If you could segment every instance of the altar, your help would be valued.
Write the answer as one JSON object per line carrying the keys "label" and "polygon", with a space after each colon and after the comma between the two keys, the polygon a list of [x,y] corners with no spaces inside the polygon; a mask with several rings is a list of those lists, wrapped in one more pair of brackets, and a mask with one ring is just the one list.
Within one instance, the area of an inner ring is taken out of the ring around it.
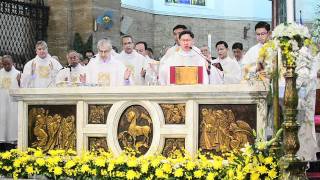
{"label": "altar", "polygon": [[84,151],[102,148],[118,155],[126,148],[134,149],[146,155],[160,153],[166,156],[176,150],[185,149],[193,155],[200,149],[210,152],[216,152],[223,149],[228,150],[239,148],[248,142],[252,143],[254,139],[254,130],[258,132],[266,128],[267,114],[267,87],[261,83],[246,84],[216,85],[150,86],[92,87],[76,87],[36,89],[12,89],[10,93],[13,99],[18,102],[18,148],[25,151],[28,147],[39,148],[45,151],[53,149],[73,149],[80,153]]}

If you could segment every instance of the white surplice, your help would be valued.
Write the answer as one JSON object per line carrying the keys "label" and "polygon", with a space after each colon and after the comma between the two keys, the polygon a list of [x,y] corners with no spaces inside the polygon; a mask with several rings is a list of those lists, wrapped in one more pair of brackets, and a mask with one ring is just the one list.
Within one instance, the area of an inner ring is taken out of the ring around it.
{"label": "white surplice", "polygon": [[55,84],[55,79],[57,74],[62,68],[61,64],[56,60],[56,59],[52,58],[49,54],[43,59],[37,56],[33,59],[29,61],[28,61],[24,67],[23,73],[21,79],[21,86],[24,88],[45,88],[56,85]]}
{"label": "white surplice", "polygon": [[4,68],[0,70],[0,124],[0,142],[12,142],[17,141],[18,131],[18,121],[17,102],[13,102],[9,95],[9,89],[15,88],[19,88],[19,83],[18,85],[17,76],[21,73],[17,70],[12,66],[12,67],[11,71],[7,72]]}
{"label": "white surplice", "polygon": [[144,67],[146,63],[146,58],[140,54],[133,50],[131,54],[128,54],[124,51],[123,51],[118,55],[114,57],[121,62],[130,70],[131,70],[131,78],[133,82],[134,85],[144,85],[144,79],[141,75],[141,72]]}
{"label": "white surplice", "polygon": [[165,59],[162,59],[160,63],[159,72],[159,83],[162,85],[170,85],[170,67],[173,66],[202,66],[203,72],[203,84],[208,84],[209,80],[208,75],[206,71],[206,63],[204,58],[197,53],[192,50],[186,52],[179,48],[179,50],[177,50]]}
{"label": "white surplice", "polygon": [[87,69],[87,74],[86,72],[87,79],[87,83],[94,85],[101,86],[116,86],[127,85],[131,83],[126,81],[124,76],[125,74],[126,68],[123,63],[111,55],[110,58],[104,61],[98,56],[90,60],[90,61],[86,67]]}
{"label": "white surplice", "polygon": [[249,49],[244,56],[241,63],[242,70],[241,68],[243,79],[249,79],[247,78],[252,75],[248,75],[250,74],[255,75],[256,71],[256,67],[259,55],[259,52],[263,45],[264,44],[259,43]]}
{"label": "white surplice", "polygon": [[220,59],[220,58],[213,60],[211,64],[216,63],[220,63],[222,67],[223,71],[221,71],[213,65],[211,65],[210,75],[209,80],[210,78],[210,84],[215,84],[213,85],[220,84],[233,84],[240,83],[241,79],[241,69],[239,64],[236,60],[232,59],[228,56],[224,59]]}
{"label": "white surplice", "polygon": [[81,83],[80,80],[80,74],[81,76],[85,76],[86,72],[85,67],[79,64],[75,67],[69,67],[62,70],[58,72],[57,76],[56,77],[56,84],[62,83],[65,82],[73,84]]}

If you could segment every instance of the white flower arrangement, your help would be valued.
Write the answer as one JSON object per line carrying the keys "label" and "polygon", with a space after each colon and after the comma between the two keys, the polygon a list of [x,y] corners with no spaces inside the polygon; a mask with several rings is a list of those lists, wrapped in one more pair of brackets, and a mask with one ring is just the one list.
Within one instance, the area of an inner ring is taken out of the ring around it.
{"label": "white flower arrangement", "polygon": [[309,38],[311,37],[309,31],[307,27],[299,24],[293,23],[285,24],[287,23],[283,23],[279,25],[273,30],[272,37],[275,39],[284,38],[282,37],[287,37],[291,39],[295,38],[295,36],[301,36],[299,37]]}

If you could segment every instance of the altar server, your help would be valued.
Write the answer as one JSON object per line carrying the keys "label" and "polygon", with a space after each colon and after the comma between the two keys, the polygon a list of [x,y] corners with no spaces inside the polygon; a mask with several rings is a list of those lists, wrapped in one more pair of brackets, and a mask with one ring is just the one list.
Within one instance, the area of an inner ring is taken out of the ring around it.
{"label": "altar server", "polygon": [[122,45],[123,49],[121,53],[117,56],[115,56],[118,60],[124,64],[131,72],[132,80],[134,85],[143,85],[144,83],[144,78],[145,72],[144,68],[146,60],[146,58],[134,50],[134,45],[132,37],[130,35],[126,35],[122,37]]}
{"label": "altar server", "polygon": [[37,56],[33,59],[26,63],[25,67],[24,67],[21,82],[22,87],[27,88],[45,88],[56,85],[55,84],[55,79],[57,74],[62,68],[61,64],[55,59],[50,56],[46,42],[42,41],[38,41],[36,44],[36,52]]}
{"label": "altar server", "polygon": [[102,39],[97,43],[98,54],[96,57],[91,59],[87,66],[87,79],[89,84],[100,86],[111,86],[130,85],[131,83],[130,74],[130,70],[125,67],[122,62],[117,59],[116,58],[116,57],[111,55],[112,47],[110,40],[106,39]]}
{"label": "altar server", "polygon": [[159,71],[159,80],[161,85],[169,85],[170,83],[170,67],[173,66],[202,66],[203,85],[204,84],[208,84],[209,81],[207,72],[206,71],[206,61],[204,57],[198,52],[196,51],[192,48],[194,43],[193,38],[194,40],[194,35],[191,31],[188,30],[182,31],[179,36],[179,41],[180,45],[176,52],[175,52],[170,55],[165,59],[161,60]]}
{"label": "altar server", "polygon": [[2,61],[3,65],[3,69],[0,70],[0,100],[1,98],[0,105],[0,143],[4,143],[15,144],[17,140],[18,129],[17,102],[13,102],[10,98],[9,93],[9,89],[14,88],[19,88],[20,77],[20,73],[13,65],[13,61],[12,57],[8,55],[4,55]]}
{"label": "altar server", "polygon": [[70,50],[67,55],[68,66],[62,70],[57,74],[56,81],[57,85],[58,85],[65,82],[69,84],[74,85],[81,83],[85,83],[86,79],[86,76],[85,67],[80,64],[80,54],[78,53],[74,50]]}
{"label": "altar server", "polygon": [[242,68],[243,66],[242,73],[243,79],[247,79],[251,77],[251,76],[255,76],[255,73],[259,71],[262,71],[262,69],[257,69],[257,65],[259,54],[259,52],[261,48],[269,39],[271,35],[270,29],[270,25],[266,22],[260,21],[262,22],[258,22],[255,27],[256,39],[258,43],[259,44],[257,44],[249,49],[244,56],[242,62]]}
{"label": "altar server", "polygon": [[228,44],[224,41],[220,41],[216,43],[216,49],[218,56],[218,58],[212,61],[211,69],[210,74],[210,84],[231,84],[240,83],[241,77],[241,71],[240,66],[237,61],[233,59],[228,56]]}

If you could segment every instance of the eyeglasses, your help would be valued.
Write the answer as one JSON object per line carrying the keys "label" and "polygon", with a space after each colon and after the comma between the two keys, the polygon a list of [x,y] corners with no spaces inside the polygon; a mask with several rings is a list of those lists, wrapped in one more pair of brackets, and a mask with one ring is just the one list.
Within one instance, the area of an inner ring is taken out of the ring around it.
{"label": "eyeglasses", "polygon": [[191,42],[193,40],[191,39],[180,39],[181,42]]}
{"label": "eyeglasses", "polygon": [[256,36],[263,36],[268,34],[268,32],[262,32],[260,33],[256,33]]}

